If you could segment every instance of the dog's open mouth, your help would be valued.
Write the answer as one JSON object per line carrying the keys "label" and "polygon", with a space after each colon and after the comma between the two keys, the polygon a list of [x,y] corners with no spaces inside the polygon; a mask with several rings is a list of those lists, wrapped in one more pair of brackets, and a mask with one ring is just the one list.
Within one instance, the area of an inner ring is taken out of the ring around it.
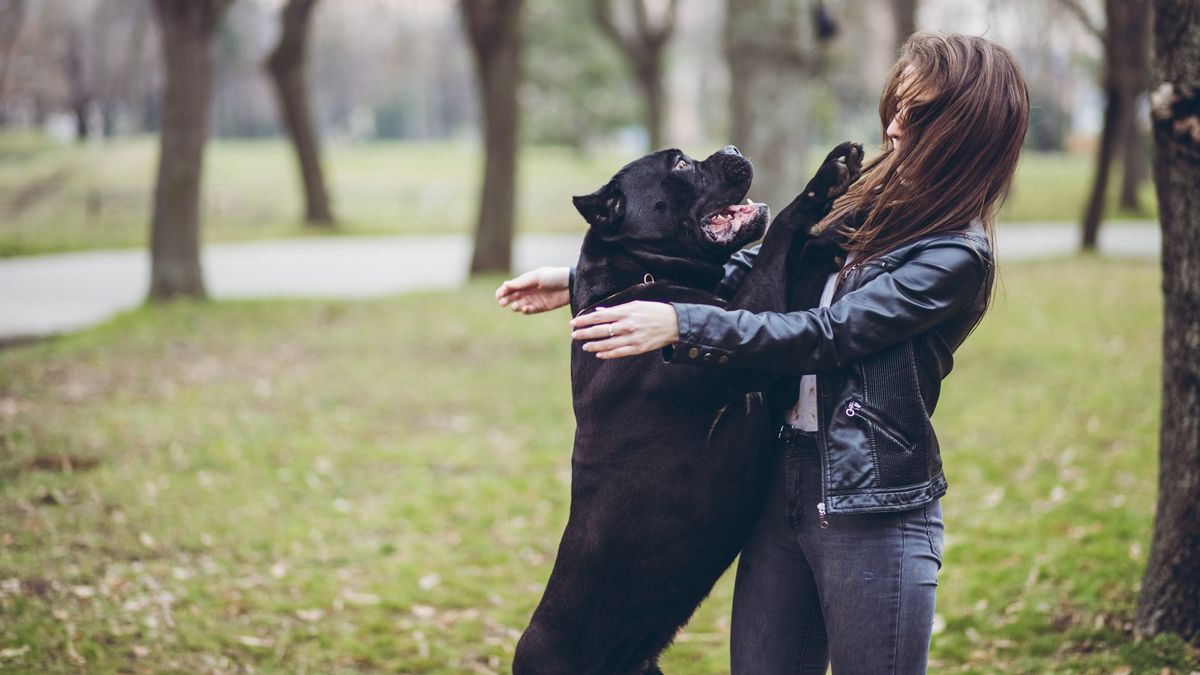
{"label": "dog's open mouth", "polygon": [[766,206],[747,200],[746,204],[727,206],[712,213],[701,219],[700,226],[709,241],[721,245],[729,244],[745,229],[762,216]]}

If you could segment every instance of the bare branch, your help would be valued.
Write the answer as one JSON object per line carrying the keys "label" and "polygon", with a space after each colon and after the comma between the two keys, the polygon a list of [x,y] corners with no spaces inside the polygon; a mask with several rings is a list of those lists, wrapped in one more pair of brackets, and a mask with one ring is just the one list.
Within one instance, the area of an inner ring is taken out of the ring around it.
{"label": "bare branch", "polygon": [[1078,0],[1058,0],[1060,5],[1074,15],[1081,23],[1086,30],[1102,41],[1105,40],[1105,28],[1097,24],[1091,17],[1083,6]]}
{"label": "bare branch", "polygon": [[616,23],[613,13],[613,5],[612,0],[591,0],[592,13],[600,28],[618,47],[623,53],[635,57],[639,50],[636,42],[629,36],[623,33]]}

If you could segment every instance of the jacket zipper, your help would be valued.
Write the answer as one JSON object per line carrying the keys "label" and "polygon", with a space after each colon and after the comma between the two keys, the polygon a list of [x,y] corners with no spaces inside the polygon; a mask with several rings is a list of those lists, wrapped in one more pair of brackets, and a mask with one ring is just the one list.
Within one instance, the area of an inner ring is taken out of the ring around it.
{"label": "jacket zipper", "polygon": [[[815,380],[814,388],[818,412],[818,438],[820,447],[818,454],[820,461],[821,472],[820,481],[821,499],[816,505],[819,528],[825,529],[829,527],[829,523],[827,519],[827,503],[826,480],[827,469],[826,448],[826,431],[824,423],[825,415],[823,401],[820,391],[820,375],[818,374]],[[835,280],[830,302],[831,306],[836,301],[838,292],[843,280],[843,270],[839,270]],[[846,278],[859,267],[860,263],[854,263],[848,269],[844,270]]]}
{"label": "jacket zipper", "polygon": [[820,374],[815,377],[814,389],[818,411],[818,430],[819,450],[818,454],[820,462],[821,474],[819,481],[820,485],[821,499],[816,506],[819,527],[825,529],[829,527],[829,523],[826,517],[827,513],[826,508],[826,433],[824,422],[825,418],[823,402],[820,392]]}
{"label": "jacket zipper", "polygon": [[901,434],[893,429],[891,425],[883,420],[875,411],[870,408],[866,407],[857,399],[853,399],[846,405],[845,414],[849,417],[853,417],[857,415],[861,415],[876,426],[881,432],[906,449],[910,448],[912,444]]}
{"label": "jacket zipper", "polygon": [[[826,431],[823,424],[825,417],[823,399],[820,393],[820,377],[816,376],[815,390],[818,412],[818,436],[820,447],[818,455],[820,460],[821,472],[820,482],[821,488],[821,501],[817,502],[816,509],[819,526],[823,529],[830,527],[827,518],[826,468]],[[840,270],[835,280],[831,296],[830,305],[836,300],[838,291],[843,280],[843,274]],[[848,279],[863,263],[854,263],[846,269],[844,277]],[[886,261],[882,264],[886,268]]]}
{"label": "jacket zipper", "polygon": [[830,304],[832,304],[832,298],[836,295],[838,288],[842,285],[842,281],[849,277],[860,265],[860,263],[855,263],[844,270],[839,270],[837,277],[835,278],[835,282]]}

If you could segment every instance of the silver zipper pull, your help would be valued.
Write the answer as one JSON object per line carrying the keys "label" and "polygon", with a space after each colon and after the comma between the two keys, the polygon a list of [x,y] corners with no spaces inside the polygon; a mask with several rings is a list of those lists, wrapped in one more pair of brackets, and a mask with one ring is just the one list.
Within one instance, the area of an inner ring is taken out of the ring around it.
{"label": "silver zipper pull", "polygon": [[855,416],[859,407],[862,405],[856,401],[851,401],[847,406],[845,410],[846,416],[851,417]]}
{"label": "silver zipper pull", "polygon": [[826,518],[826,507],[824,502],[819,502],[817,505],[818,520],[820,528],[824,529],[828,528],[829,524]]}

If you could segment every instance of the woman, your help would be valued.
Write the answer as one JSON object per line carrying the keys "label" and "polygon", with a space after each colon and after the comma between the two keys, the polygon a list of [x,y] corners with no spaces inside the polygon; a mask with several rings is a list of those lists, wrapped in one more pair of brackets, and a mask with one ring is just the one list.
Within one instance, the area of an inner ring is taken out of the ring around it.
{"label": "woman", "polygon": [[[1028,121],[1028,93],[1017,63],[1009,51],[980,37],[918,32],[905,43],[880,100],[883,149],[818,227],[833,228],[847,256],[843,268],[827,279],[819,307],[758,314],[683,303],[634,302],[574,318],[572,335],[599,358],[619,358],[658,349],[673,363],[712,362],[711,354],[727,355],[726,365],[772,372],[792,379],[772,404],[780,413],[778,467],[764,512],[740,558],[735,585],[731,643],[733,673],[823,673],[831,661],[835,673],[924,672],[927,663],[943,537],[940,500],[947,488],[931,417],[954,352],[984,316],[993,286],[994,216],[1009,190]],[[528,314],[567,303],[568,268],[541,268],[504,283],[496,293],[501,304]],[[736,255],[721,286],[734,289],[754,262],[754,250]]]}

